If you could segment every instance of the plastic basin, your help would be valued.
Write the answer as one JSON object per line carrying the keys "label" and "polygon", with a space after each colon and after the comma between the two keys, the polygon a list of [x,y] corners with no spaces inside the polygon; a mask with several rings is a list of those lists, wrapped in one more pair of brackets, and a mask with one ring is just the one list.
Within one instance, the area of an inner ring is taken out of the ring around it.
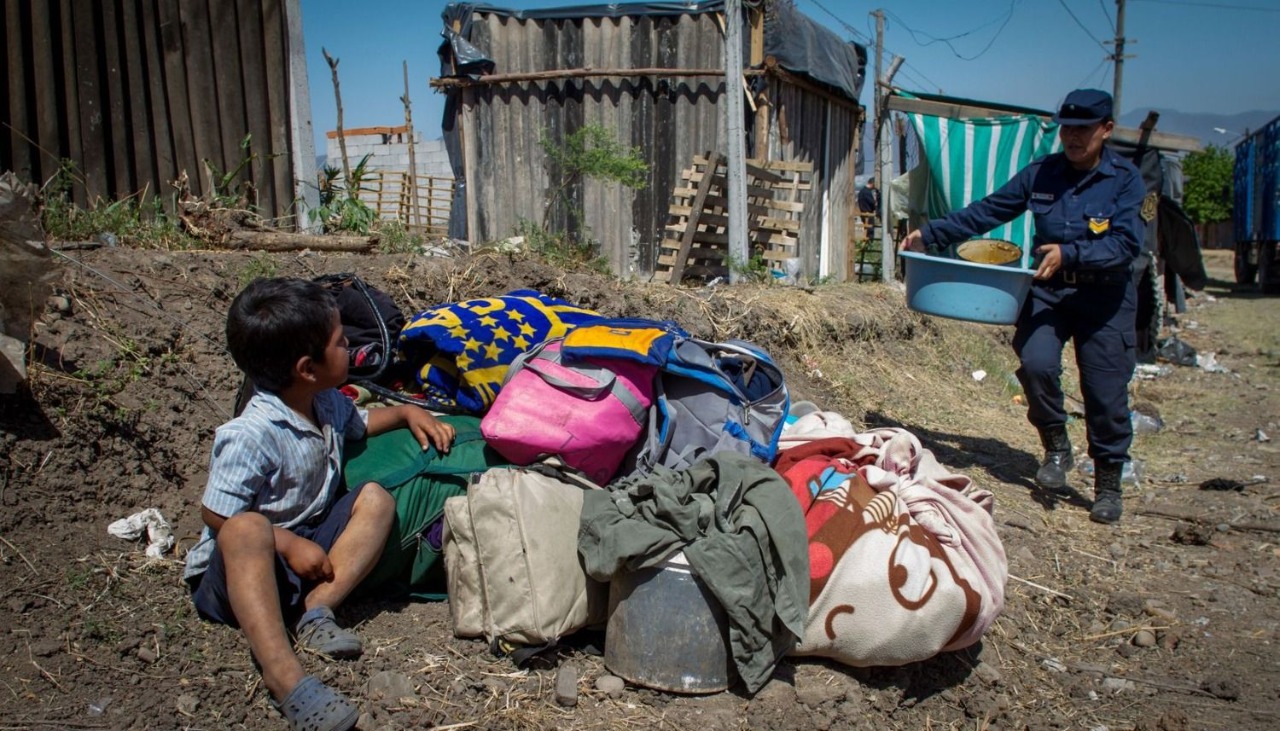
{"label": "plastic basin", "polygon": [[1006,325],[1015,323],[1031,285],[1034,272],[1018,267],[974,263],[961,260],[931,256],[915,252],[905,251],[900,253],[906,263],[907,308],[926,314],[953,319],[990,324]]}

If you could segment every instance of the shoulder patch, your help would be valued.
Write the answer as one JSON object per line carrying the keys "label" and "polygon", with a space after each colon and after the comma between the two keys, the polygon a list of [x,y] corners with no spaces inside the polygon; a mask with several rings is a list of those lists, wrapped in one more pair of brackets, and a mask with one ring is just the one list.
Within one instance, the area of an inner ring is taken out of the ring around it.
{"label": "shoulder patch", "polygon": [[1151,190],[1144,198],[1140,213],[1141,218],[1148,223],[1155,219],[1158,209],[1159,196],[1157,192]]}

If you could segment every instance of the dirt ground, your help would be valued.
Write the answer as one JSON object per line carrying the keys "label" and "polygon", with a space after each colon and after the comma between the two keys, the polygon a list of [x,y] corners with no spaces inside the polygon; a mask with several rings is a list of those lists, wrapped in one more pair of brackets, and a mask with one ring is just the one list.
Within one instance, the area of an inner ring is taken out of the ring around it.
{"label": "dirt ground", "polygon": [[[905,311],[899,291],[879,285],[829,285],[810,290],[776,287],[693,290],[625,283],[506,256],[440,258],[152,252],[104,249],[68,253],[60,286],[36,326],[29,390],[0,400],[0,729],[282,729],[239,633],[196,619],[181,581],[181,555],[199,531],[198,508],[213,430],[229,416],[239,379],[223,347],[223,320],[230,298],[254,275],[357,271],[411,312],[434,304],[531,287],[605,312],[674,319],[698,335],[754,339],[780,360],[796,398],[809,398],[864,425],[897,424],[914,431],[948,465],[996,492],[996,516],[1010,561],[1006,611],[979,646],[900,668],[857,669],[808,659],[786,659],[762,692],[680,696],[632,687],[611,695],[595,686],[606,670],[600,657],[572,649],[560,656],[579,675],[577,706],[556,704],[556,668],[519,671],[482,642],[453,638],[446,604],[351,603],[339,616],[358,627],[369,649],[361,660],[339,663],[305,657],[306,667],[362,704],[364,729],[943,729],[1259,729],[1280,727],[1280,518],[1280,303],[1229,284],[1230,258],[1208,251],[1212,282],[1176,319],[1176,335],[1224,370],[1163,364],[1165,373],[1134,381],[1137,401],[1163,419],[1164,430],[1139,435],[1133,452],[1142,462],[1140,484],[1126,492],[1126,518],[1117,528],[1087,521],[1088,478],[1078,474],[1079,496],[1063,499],[1039,492],[1030,481],[1040,449],[1012,384],[1007,330],[926,319]],[[108,536],[108,523],[152,506],[174,522],[179,548],[158,561],[145,558],[143,545]],[[413,696],[391,701],[380,689],[389,677],[408,678]],[[1083,424],[1069,426],[1079,453],[1084,443]]]}

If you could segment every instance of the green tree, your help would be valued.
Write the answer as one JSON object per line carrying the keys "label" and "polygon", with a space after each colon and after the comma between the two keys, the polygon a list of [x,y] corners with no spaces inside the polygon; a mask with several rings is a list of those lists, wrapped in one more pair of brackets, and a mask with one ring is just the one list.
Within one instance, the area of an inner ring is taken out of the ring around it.
{"label": "green tree", "polygon": [[629,147],[618,141],[612,132],[600,124],[587,124],[557,142],[548,131],[544,131],[539,142],[549,161],[558,169],[558,180],[553,180],[548,192],[542,225],[544,231],[549,231],[552,210],[559,202],[567,207],[569,215],[581,221],[582,211],[570,201],[569,189],[585,178],[615,182],[629,188],[640,189],[645,187],[649,169],[638,147]]}
{"label": "green tree", "polygon": [[1194,223],[1213,223],[1228,220],[1232,213],[1232,199],[1234,154],[1223,147],[1210,145],[1206,150],[1189,154],[1182,163],[1185,178],[1184,193],[1184,208]]}
{"label": "green tree", "polygon": [[[644,161],[641,149],[622,144],[610,130],[599,124],[587,124],[558,140],[554,138],[550,130],[545,130],[538,141],[546,157],[550,181],[546,193],[546,201],[540,224],[522,219],[515,232],[528,240],[531,249],[560,264],[583,263],[599,271],[608,271],[608,263],[599,256],[599,244],[591,239],[583,221],[585,215],[581,204],[573,199],[573,188],[586,179],[615,183],[628,188],[641,189],[646,186],[649,167]],[[570,222],[584,229],[576,233],[552,230],[556,223],[553,214],[558,205]]]}

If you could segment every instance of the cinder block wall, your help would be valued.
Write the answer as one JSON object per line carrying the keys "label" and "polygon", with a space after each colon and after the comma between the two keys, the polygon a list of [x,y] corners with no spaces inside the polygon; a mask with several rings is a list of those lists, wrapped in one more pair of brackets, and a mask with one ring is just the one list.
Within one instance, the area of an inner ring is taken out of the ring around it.
{"label": "cinder block wall", "polygon": [[[345,131],[347,152],[350,164],[354,166],[367,154],[371,155],[367,169],[401,172],[409,170],[409,143],[407,130],[402,127],[392,128],[364,128]],[[417,174],[449,178],[453,177],[443,139],[423,140],[420,132],[415,132],[416,140],[414,146]],[[330,131],[327,141],[326,152],[327,164],[336,168],[341,168],[341,153],[336,134]]]}

